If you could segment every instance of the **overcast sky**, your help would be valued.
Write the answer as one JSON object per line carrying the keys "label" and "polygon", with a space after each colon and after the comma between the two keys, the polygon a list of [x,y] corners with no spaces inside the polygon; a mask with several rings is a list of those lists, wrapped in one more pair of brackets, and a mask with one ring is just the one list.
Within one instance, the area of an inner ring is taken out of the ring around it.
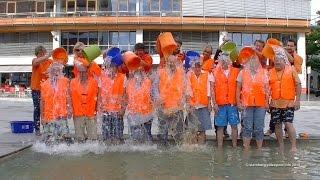
{"label": "overcast sky", "polygon": [[[320,0],[311,0],[311,19],[313,19],[317,17],[318,16],[320,16],[315,13],[318,11],[320,11]],[[313,20],[313,22],[311,22],[312,24],[316,21]],[[317,19],[320,20],[320,18]]]}

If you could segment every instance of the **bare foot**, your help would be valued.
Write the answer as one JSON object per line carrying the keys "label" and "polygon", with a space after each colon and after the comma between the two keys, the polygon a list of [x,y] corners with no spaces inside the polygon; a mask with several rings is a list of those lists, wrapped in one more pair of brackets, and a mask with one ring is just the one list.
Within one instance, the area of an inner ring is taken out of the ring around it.
{"label": "bare foot", "polygon": [[291,150],[291,152],[296,152],[297,150],[297,148],[296,147],[292,147]]}

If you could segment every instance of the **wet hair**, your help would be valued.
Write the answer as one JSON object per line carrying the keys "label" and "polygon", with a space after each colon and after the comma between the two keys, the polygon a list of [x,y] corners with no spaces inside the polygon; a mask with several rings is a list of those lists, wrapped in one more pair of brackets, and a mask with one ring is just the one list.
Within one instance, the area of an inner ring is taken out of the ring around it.
{"label": "wet hair", "polygon": [[46,51],[46,49],[41,45],[40,45],[36,47],[35,49],[35,53],[36,57],[41,51]]}
{"label": "wet hair", "polygon": [[288,43],[289,42],[293,42],[296,47],[296,41],[294,39],[290,39],[286,42]]}
{"label": "wet hair", "polygon": [[179,37],[175,37],[174,39],[177,44],[178,42],[178,44],[182,45],[182,41]]}
{"label": "wet hair", "polygon": [[145,50],[146,48],[144,44],[142,43],[137,43],[136,45],[135,43],[134,50],[142,49]]}
{"label": "wet hair", "polygon": [[213,50],[212,46],[208,44],[204,46],[203,51],[206,49],[210,49],[211,51],[211,55],[213,51]]}
{"label": "wet hair", "polygon": [[265,41],[264,41],[260,39],[256,39],[258,40],[255,40],[254,44],[259,43],[263,44],[264,47],[265,45]]}

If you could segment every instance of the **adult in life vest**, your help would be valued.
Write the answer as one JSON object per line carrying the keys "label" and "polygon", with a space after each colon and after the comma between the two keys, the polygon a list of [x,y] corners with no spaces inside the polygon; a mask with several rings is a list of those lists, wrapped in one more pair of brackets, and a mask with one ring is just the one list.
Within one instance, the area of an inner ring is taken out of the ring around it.
{"label": "adult in life vest", "polygon": [[281,47],[277,47],[279,48],[274,48],[275,53],[274,68],[269,71],[270,76],[269,79],[271,99],[270,105],[271,123],[275,125],[275,134],[276,134],[280,149],[284,149],[283,137],[282,124],[284,124],[288,133],[291,144],[291,151],[296,151],[296,133],[295,129],[293,125],[294,112],[300,108],[301,83],[295,68],[290,64],[285,53],[285,50]]}
{"label": "adult in life vest", "polygon": [[137,143],[152,143],[152,139],[151,130],[152,123],[154,110],[153,106],[153,102],[151,97],[151,93],[152,83],[150,79],[144,72],[144,67],[140,65],[139,69],[133,70],[133,77],[129,79],[127,84],[126,91],[128,103],[127,106],[127,117],[130,130],[131,139]]}
{"label": "adult in life vest", "polygon": [[159,123],[160,139],[164,146],[168,141],[168,134],[172,135],[174,139],[177,143],[181,143],[183,131],[184,122],[183,107],[185,106],[186,80],[184,70],[182,64],[178,62],[175,56],[171,55],[167,59],[165,67],[159,67],[158,72],[158,78],[156,81],[157,86],[155,94],[156,99],[156,107],[158,110],[158,119]]}
{"label": "adult in life vest", "polygon": [[244,67],[240,72],[237,78],[237,87],[236,96],[238,109],[241,111],[243,120],[243,126],[244,128],[242,133],[244,150],[250,149],[250,143],[253,133],[257,143],[257,149],[261,150],[264,136],[263,131],[265,114],[269,107],[268,98],[269,100],[268,79],[267,70],[262,68],[261,64],[257,56],[254,51],[251,47],[246,47],[241,50],[239,54],[240,62],[242,62]]}
{"label": "adult in life vest", "polygon": [[51,56],[51,52],[47,53],[46,49],[42,46],[37,46],[35,49],[35,56],[36,56],[32,61],[32,70],[31,83],[32,97],[34,108],[33,116],[35,128],[35,131],[36,135],[40,136],[40,107],[40,100],[41,92],[40,94],[41,87],[40,85],[43,80],[44,82],[47,78],[46,74],[47,72],[48,67],[52,64],[52,60],[48,58]]}
{"label": "adult in life vest", "polygon": [[[99,89],[98,98],[98,116],[102,116],[102,135],[103,141],[109,144],[118,144],[124,142],[123,134],[124,126],[123,117],[125,112],[126,104],[125,90],[126,84],[126,74],[119,72],[119,69],[122,64],[122,56],[120,52],[119,48],[113,47],[103,54],[104,61],[102,75],[101,73],[100,79],[101,85]],[[117,51],[118,49],[119,53],[115,53],[112,55],[108,55],[109,51]]]}
{"label": "adult in life vest", "polygon": [[49,78],[41,84],[41,122],[43,126],[44,130],[44,141],[49,144],[55,142],[59,142],[63,141],[70,142],[69,129],[67,119],[72,118],[72,110],[70,93],[69,84],[69,80],[63,74],[63,68],[67,61],[62,60],[58,59],[53,59],[54,61],[52,65],[48,68]]}
{"label": "adult in life vest", "polygon": [[142,43],[137,43],[136,45],[135,43],[134,52],[135,54],[140,57],[141,61],[140,62],[143,69],[143,71],[146,75],[150,76],[152,71],[152,68],[153,60],[151,56],[146,50],[146,48],[144,44]]}
{"label": "adult in life vest", "polygon": [[237,147],[238,129],[237,125],[239,124],[239,113],[237,107],[236,98],[237,78],[240,70],[232,66],[232,63],[228,55],[223,54],[219,56],[219,62],[213,72],[213,89],[212,96],[213,108],[215,112],[214,121],[217,128],[217,134],[218,148],[222,148],[223,146],[224,128],[229,124],[231,127],[231,131],[232,143],[233,147]]}
{"label": "adult in life vest", "polygon": [[298,74],[301,74],[302,72],[302,67],[301,69],[303,61],[302,57],[297,54],[296,51],[296,41],[291,39],[290,38],[287,42],[286,47],[286,49],[288,53],[291,56],[288,56],[288,58],[292,66],[294,66],[295,69]]}
{"label": "adult in life vest", "polygon": [[88,68],[87,72],[89,76],[92,76],[98,83],[99,77],[101,74],[101,69],[97,63],[93,61],[91,62],[86,59],[84,55],[83,50],[85,47],[85,45],[81,42],[77,42],[74,47],[73,49],[74,59],[74,67],[73,72],[75,77],[78,76],[79,72],[78,67],[82,65],[87,66]]}
{"label": "adult in life vest", "polygon": [[202,69],[209,72],[212,72],[213,68],[214,70],[215,63],[211,56],[212,56],[213,49],[211,45],[206,45],[203,50],[202,53]]}
{"label": "adult in life vest", "polygon": [[206,130],[212,129],[210,114],[212,108],[211,103],[212,75],[212,74],[207,71],[202,70],[201,64],[199,58],[191,61],[191,71],[188,71],[187,76],[187,90],[186,94],[187,100],[187,112],[188,114],[186,120],[187,130],[193,129],[197,130],[191,134],[195,135],[192,143],[204,144],[206,139],[206,133],[205,135]]}
{"label": "adult in life vest", "polygon": [[97,140],[97,124],[96,113],[98,89],[98,85],[96,80],[91,76],[88,75],[88,67],[84,65],[77,65],[78,72],[78,76],[72,79],[70,84],[71,92],[72,103],[73,113],[73,118],[75,130],[75,136],[78,142],[83,142],[87,139],[92,141]]}

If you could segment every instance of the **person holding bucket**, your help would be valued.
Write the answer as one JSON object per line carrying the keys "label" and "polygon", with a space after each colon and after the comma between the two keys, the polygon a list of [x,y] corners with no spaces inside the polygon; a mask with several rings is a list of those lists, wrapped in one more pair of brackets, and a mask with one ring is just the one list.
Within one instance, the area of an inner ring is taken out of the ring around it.
{"label": "person holding bucket", "polygon": [[215,112],[214,121],[217,128],[217,134],[218,148],[223,148],[223,143],[224,129],[229,123],[231,127],[231,131],[232,143],[233,147],[237,147],[238,130],[237,126],[239,123],[239,115],[238,110],[236,104],[236,97],[237,77],[240,70],[238,68],[234,68],[230,59],[229,55],[223,54],[219,56],[219,62],[213,73],[214,78],[213,89],[214,89],[212,99],[213,104],[213,108]]}
{"label": "person holding bucket", "polygon": [[214,60],[211,58],[212,54],[212,46],[210,45],[206,45],[203,50],[202,55],[203,55],[202,58],[202,69],[209,72],[212,72],[213,69],[215,64],[214,65]]}
{"label": "person holding bucket", "polygon": [[[200,144],[204,144],[206,139],[206,133],[205,135],[206,130],[212,129],[210,114],[212,108],[211,103],[212,74],[207,71],[201,70],[201,65],[199,56],[194,56],[194,59],[190,62],[191,66],[191,71],[188,71],[187,76],[188,87],[187,90],[187,113],[188,113],[186,121],[187,129],[191,126],[197,126],[196,138],[196,142]],[[190,54],[188,51],[186,55]]]}
{"label": "person holding bucket", "polygon": [[123,59],[119,48],[113,47],[103,54],[104,63],[103,66],[104,69],[100,77],[101,86],[99,91],[98,102],[98,106],[99,114],[102,114],[103,117],[102,122],[102,133],[103,141],[114,144],[124,143],[123,135],[123,131],[124,127],[123,117],[125,112],[126,104],[125,90],[126,84],[126,75],[122,73],[118,72],[119,67],[123,64]]}
{"label": "person holding bucket", "polygon": [[63,74],[63,69],[68,60],[68,56],[66,51],[62,48],[58,48],[53,51],[52,55],[53,59],[53,64],[48,68],[49,78],[41,84],[41,115],[42,119],[41,121],[44,127],[45,142],[49,144],[55,142],[67,141],[68,142],[70,141],[69,130],[67,119],[71,118],[72,114],[71,99],[69,89],[69,80]]}
{"label": "person holding bucket", "polygon": [[88,67],[84,65],[77,64],[78,76],[72,79],[70,84],[72,101],[73,113],[73,118],[75,130],[75,135],[78,142],[83,142],[87,139],[92,141],[97,139],[97,121],[95,117],[96,115],[96,109],[98,89],[98,85],[94,78],[88,75]]}
{"label": "person holding bucket", "polygon": [[41,109],[40,104],[41,90],[40,92],[41,86],[41,81],[43,81],[47,79],[46,75],[48,67],[52,64],[52,60],[48,58],[51,56],[51,52],[47,53],[46,49],[42,46],[37,46],[35,49],[35,53],[36,57],[32,61],[32,66],[31,85],[32,95],[34,110],[33,115],[35,130],[36,135],[40,137],[40,109]]}
{"label": "person holding bucket", "polygon": [[185,104],[186,82],[185,73],[181,64],[177,60],[175,56],[169,56],[166,63],[166,67],[160,67],[158,70],[158,81],[157,94],[158,100],[157,98],[158,117],[159,123],[160,139],[165,146],[168,142],[168,134],[172,135],[176,143],[181,143],[183,131],[184,121],[183,108]]}
{"label": "person holding bucket", "polygon": [[141,61],[141,63],[140,61],[142,67],[143,67],[144,72],[146,75],[150,75],[151,73],[153,61],[152,57],[146,52],[146,49],[144,44],[142,43],[136,43],[134,49],[135,49],[134,53],[139,57],[140,57]]}
{"label": "person holding bucket", "polygon": [[144,143],[145,142],[152,143],[152,139],[151,130],[153,115],[153,103],[151,97],[151,93],[152,83],[149,77],[145,75],[144,71],[144,67],[140,61],[142,61],[137,55],[129,51],[124,54],[124,61],[133,77],[128,80],[126,91],[127,97],[128,97],[127,114],[128,123],[130,127],[130,131],[131,137],[134,142]]}
{"label": "person holding bucket", "polygon": [[237,105],[242,114],[244,128],[242,133],[244,150],[248,150],[250,148],[250,144],[253,133],[257,144],[257,149],[261,150],[264,136],[263,130],[264,126],[264,122],[265,114],[269,107],[269,96],[268,77],[267,70],[262,68],[261,64],[254,50],[250,47],[245,47],[240,50],[239,56],[239,61],[244,67],[240,72],[237,78],[237,88],[236,95]]}

